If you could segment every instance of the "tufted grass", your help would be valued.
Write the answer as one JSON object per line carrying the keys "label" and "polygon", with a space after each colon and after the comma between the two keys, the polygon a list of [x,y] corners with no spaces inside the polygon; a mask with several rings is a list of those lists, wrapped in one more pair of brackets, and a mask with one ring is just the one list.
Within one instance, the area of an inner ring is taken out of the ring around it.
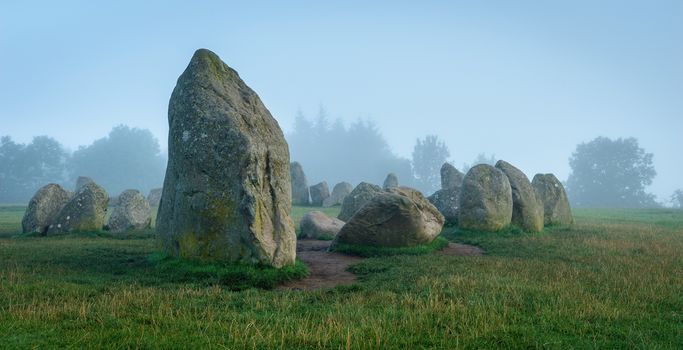
{"label": "tufted grass", "polygon": [[[482,246],[487,255],[476,257],[458,257],[433,254],[372,257],[350,267],[360,278],[354,285],[312,292],[248,289],[234,291],[225,285],[204,280],[183,279],[154,266],[155,239],[151,231],[123,237],[95,234],[68,235],[56,237],[25,237],[18,234],[23,208],[0,207],[0,348],[164,348],[295,349],[516,348],[604,348],[683,349],[683,212],[667,210],[575,210],[576,224],[570,227],[552,227],[536,235],[512,230],[497,233],[465,232],[449,226],[443,234],[447,239]],[[295,208],[296,216],[313,208]]]}

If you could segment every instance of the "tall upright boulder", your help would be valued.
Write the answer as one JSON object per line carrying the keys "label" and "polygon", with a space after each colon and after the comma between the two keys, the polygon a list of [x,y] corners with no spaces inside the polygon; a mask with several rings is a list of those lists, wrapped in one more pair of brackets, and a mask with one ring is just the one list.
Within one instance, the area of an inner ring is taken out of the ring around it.
{"label": "tall upright boulder", "polygon": [[290,173],[292,192],[292,205],[310,205],[310,197],[308,184],[303,168],[300,163],[296,162],[292,162],[290,165]]}
{"label": "tall upright boulder", "polygon": [[137,190],[129,189],[121,193],[118,197],[118,202],[108,220],[107,226],[111,232],[122,232],[132,230],[141,230],[149,228],[151,224],[151,209],[149,203],[142,193]]}
{"label": "tall upright boulder", "polygon": [[341,220],[346,222],[362,207],[372,198],[376,195],[383,192],[379,186],[364,182],[362,182],[356,186],[350,194],[344,199],[338,218]]}
{"label": "tall upright boulder", "polygon": [[329,187],[326,181],[321,182],[309,188],[311,199],[311,205],[319,207],[323,205],[324,200],[330,197]]}
{"label": "tall upright boulder", "polygon": [[543,203],[538,199],[535,191],[526,175],[520,170],[509,163],[501,160],[496,163],[495,167],[501,170],[507,177],[510,183],[512,193],[513,209],[511,223],[516,225],[528,232],[539,232],[543,230],[544,223],[543,214]]}
{"label": "tall upright boulder", "polygon": [[510,225],[512,217],[513,206],[511,186],[509,180],[502,171],[488,164],[479,164],[470,169],[464,179],[461,189],[459,201],[460,205],[458,224],[461,228],[484,231],[497,231]]}
{"label": "tall upright boulder", "polygon": [[337,205],[341,205],[346,196],[352,193],[353,187],[350,183],[346,182],[341,182],[336,184],[333,189],[331,195],[323,201],[323,207],[331,207]]}
{"label": "tall upright boulder", "polygon": [[386,191],[386,189],[398,187],[399,185],[397,176],[393,173],[389,173],[385,179],[383,185],[383,187]]}
{"label": "tall upright boulder", "polygon": [[441,189],[454,189],[459,188],[462,184],[464,178],[464,174],[458,170],[452,165],[447,162],[442,165],[440,170],[441,180]]}
{"label": "tall upright boulder", "polygon": [[156,225],[156,231],[166,251],[175,256],[196,260],[251,263],[280,267],[295,263],[296,236],[294,226],[290,217],[291,205],[290,159],[288,147],[280,127],[254,91],[247,86],[235,71],[222,62],[217,55],[205,48],[196,51],[189,64],[178,80],[169,103],[169,158]]}
{"label": "tall upright boulder", "polygon": [[49,235],[80,231],[98,231],[103,228],[105,221],[109,196],[105,190],[94,182],[84,184],[60,211],[56,218],[51,222],[46,234]]}
{"label": "tall upright boulder", "polygon": [[544,225],[568,225],[573,224],[574,220],[572,214],[568,198],[563,184],[552,174],[536,174],[532,181],[532,185],[538,197],[542,202],[544,207]]}
{"label": "tall upright boulder", "polygon": [[71,197],[70,193],[57,184],[50,183],[37,191],[31,199],[22,219],[22,229],[23,233],[36,233],[45,234],[50,224],[54,221],[61,210],[69,201]]}

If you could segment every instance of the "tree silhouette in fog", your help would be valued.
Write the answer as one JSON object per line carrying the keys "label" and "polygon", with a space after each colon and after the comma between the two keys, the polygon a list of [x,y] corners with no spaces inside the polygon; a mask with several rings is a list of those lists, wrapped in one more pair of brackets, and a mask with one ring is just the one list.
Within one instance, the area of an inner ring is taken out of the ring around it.
{"label": "tree silhouette in fog", "polygon": [[373,122],[366,120],[359,120],[346,127],[339,118],[332,123],[323,107],[314,120],[309,120],[302,112],[298,112],[294,124],[294,130],[286,136],[289,145],[291,160],[301,162],[310,185],[323,180],[328,182],[330,186],[342,181],[347,181],[355,185],[362,181],[381,184],[388,173],[393,172],[397,175],[401,184],[412,186],[413,182],[410,160],[394,155],[387,143]]}
{"label": "tree silhouette in fog", "polygon": [[124,125],[120,125],[113,128],[107,136],[97,140],[88,146],[82,146],[74,152],[70,164],[70,168],[72,179],[81,176],[88,176],[101,185],[112,195],[117,195],[125,189],[137,189],[146,192],[155,187],[162,187],[165,169],[165,158],[161,155],[158,141],[149,130],[133,128]]}
{"label": "tree silhouette in fog", "polygon": [[652,163],[653,154],[645,152],[639,145],[637,139],[633,138],[618,139],[614,140],[604,137],[599,137],[589,142],[579,144],[570,159],[570,164],[572,171],[567,182],[567,189],[572,205],[586,207],[653,207],[658,206],[653,195],[646,192],[645,187],[651,184],[656,172]]}
{"label": "tree silhouette in fog", "polygon": [[683,190],[679,189],[675,191],[674,192],[670,199],[671,203],[674,208],[683,208]]}
{"label": "tree silhouette in fog", "polygon": [[416,186],[424,193],[428,195],[436,191],[440,188],[440,170],[442,166],[446,161],[450,155],[448,148],[443,141],[439,140],[436,135],[427,135],[423,140],[418,138],[414,147],[412,155],[412,163],[413,171],[416,181]]}

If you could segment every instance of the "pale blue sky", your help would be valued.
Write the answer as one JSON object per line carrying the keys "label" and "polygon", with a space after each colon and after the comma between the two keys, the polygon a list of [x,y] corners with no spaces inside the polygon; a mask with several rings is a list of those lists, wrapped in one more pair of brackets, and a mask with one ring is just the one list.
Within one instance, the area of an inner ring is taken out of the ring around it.
{"label": "pale blue sky", "polygon": [[287,132],[299,107],[310,116],[323,104],[331,115],[351,122],[359,117],[374,119],[397,154],[408,157],[417,138],[434,132],[447,142],[456,166],[472,160],[479,152],[493,153],[523,169],[530,177],[537,172],[553,172],[565,180],[569,171],[568,159],[577,144],[599,136],[639,138],[642,147],[655,154],[655,165],[659,174],[651,188],[662,200],[683,185],[682,139],[683,131],[683,1],[630,1],[603,0],[541,1],[338,1],[242,1],[238,2],[172,1],[58,1],[5,1],[0,4],[0,133],[25,142],[35,135],[49,134],[71,148],[94,141],[119,123],[151,129],[165,145],[167,128],[166,109],[176,79],[197,47],[211,48],[256,91]]}

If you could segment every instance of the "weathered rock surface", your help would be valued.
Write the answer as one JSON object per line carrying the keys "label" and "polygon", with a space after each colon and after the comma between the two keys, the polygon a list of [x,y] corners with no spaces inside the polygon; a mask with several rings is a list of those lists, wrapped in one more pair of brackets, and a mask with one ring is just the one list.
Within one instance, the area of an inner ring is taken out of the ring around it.
{"label": "weathered rock surface", "polygon": [[169,103],[169,158],[156,225],[156,230],[166,251],[173,255],[190,259],[261,264],[280,267],[295,263],[296,236],[293,223],[290,218],[291,204],[290,160],[288,147],[280,127],[254,91],[243,82],[235,71],[224,63],[212,51],[201,49],[196,51],[187,68],[179,78]]}
{"label": "weathered rock surface", "polygon": [[137,190],[130,189],[123,192],[117,197],[118,201],[117,205],[113,210],[111,216],[109,217],[107,225],[110,231],[115,232],[122,232],[130,230],[140,230],[150,228],[151,222],[151,209],[149,203],[142,193]]}
{"label": "weathered rock surface", "polygon": [[384,190],[391,188],[398,187],[399,185],[397,176],[393,173],[389,173],[385,179],[383,185]]}
{"label": "weathered rock surface", "polygon": [[290,172],[292,192],[292,205],[310,205],[309,189],[307,180],[301,164],[297,162],[292,162],[290,165]]}
{"label": "weathered rock surface", "polygon": [[50,224],[54,221],[61,210],[68,202],[71,197],[71,193],[65,190],[59,184],[50,183],[37,191],[31,199],[22,220],[22,233],[38,233],[45,234]]}
{"label": "weathered rock surface", "polygon": [[157,188],[150,190],[150,191],[147,197],[148,202],[151,207],[158,207],[160,204],[162,194],[163,190],[162,188]]}
{"label": "weathered rock surface", "polygon": [[444,216],[446,223],[453,225],[457,225],[459,212],[459,188],[443,189],[439,190],[427,198],[439,211]]}
{"label": "weathered rock surface", "polygon": [[394,187],[385,192],[381,192],[370,199],[340,230],[332,244],[332,251],[337,244],[347,244],[392,247],[409,247],[430,242],[440,234],[444,223],[444,218],[439,212],[419,191],[404,187]]}
{"label": "weathered rock surface", "polygon": [[536,174],[532,181],[532,185],[539,199],[543,204],[544,208],[544,225],[570,225],[574,222],[569,202],[563,184],[552,174]]}
{"label": "weathered rock surface", "polygon": [[323,201],[331,196],[329,191],[328,184],[324,181],[310,187],[311,205],[319,207],[323,205]]}
{"label": "weathered rock surface", "polygon": [[83,176],[79,176],[77,179],[76,183],[75,192],[77,192],[84,186],[89,183],[94,183],[94,180],[89,177]]}
{"label": "weathered rock surface", "polygon": [[356,186],[350,194],[343,200],[341,209],[338,218],[341,220],[346,222],[363,206],[373,197],[378,194],[383,192],[379,186],[365,182],[361,182],[358,186]]}
{"label": "weathered rock surface", "polygon": [[512,193],[513,209],[511,223],[516,225],[528,232],[539,232],[543,230],[544,222],[543,215],[544,217],[543,203],[537,197],[536,193],[527,177],[521,170],[502,160],[500,160],[496,163],[495,167],[501,170],[507,177],[510,183]]}
{"label": "weathered rock surface", "polygon": [[341,182],[336,184],[333,189],[331,195],[323,201],[323,207],[331,207],[337,205],[341,205],[345,197],[351,193],[354,187],[349,183],[345,182]]}
{"label": "weathered rock surface", "polygon": [[455,189],[459,188],[462,184],[464,178],[464,174],[458,170],[452,165],[446,162],[442,166],[440,170],[441,180],[441,189]]}
{"label": "weathered rock surface", "polygon": [[345,223],[339,219],[330,217],[319,211],[312,211],[305,214],[300,222],[301,236],[302,238],[321,239],[333,239],[339,231],[344,225]]}
{"label": "weathered rock surface", "polygon": [[497,231],[510,225],[512,216],[513,207],[511,186],[507,177],[502,171],[488,164],[480,164],[471,168],[463,180],[459,199],[460,207],[458,225],[463,228],[468,229],[486,231]]}
{"label": "weathered rock surface", "polygon": [[109,197],[105,190],[94,182],[90,182],[81,187],[69,201],[60,211],[58,215],[50,225],[47,232],[48,235],[79,231],[98,231],[103,228],[107,211],[107,206]]}

